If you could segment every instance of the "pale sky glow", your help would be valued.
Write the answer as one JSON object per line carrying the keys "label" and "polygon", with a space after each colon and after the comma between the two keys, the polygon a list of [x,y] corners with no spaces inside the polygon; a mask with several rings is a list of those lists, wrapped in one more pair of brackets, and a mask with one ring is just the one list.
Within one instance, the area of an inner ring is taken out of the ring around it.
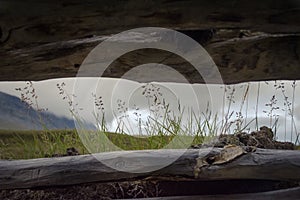
{"label": "pale sky glow", "polygon": [[[230,120],[234,120],[237,112],[241,111],[246,123],[256,118],[256,110],[258,110],[259,126],[265,125],[270,126],[270,118],[267,114],[272,108],[265,105],[270,102],[274,94],[277,101],[275,107],[280,107],[271,113],[279,116],[278,127],[278,139],[283,140],[290,140],[291,126],[292,118],[288,112],[288,107],[283,103],[294,102],[294,107],[290,105],[290,109],[294,108],[294,117],[297,130],[300,130],[299,124],[300,116],[300,102],[299,104],[300,90],[299,82],[296,81],[295,91],[292,86],[293,81],[276,81],[278,82],[271,81],[269,82],[255,82],[226,86],[227,91],[224,97],[224,85],[184,84],[186,83],[152,83],[155,87],[150,88],[155,92],[158,87],[162,97],[170,106],[170,110],[178,113],[178,102],[180,102],[181,109],[186,108],[192,108],[194,112],[200,114],[206,112],[208,104],[213,114],[217,114],[220,119],[224,118],[228,110],[230,93],[234,87],[234,91],[233,100],[230,106],[229,112],[235,111]],[[94,105],[94,98],[92,94],[96,93],[97,97],[102,97],[106,120],[111,130],[115,131],[119,119],[123,112],[118,109],[120,101],[125,102],[125,107],[127,110],[128,117],[127,121],[133,128],[132,132],[139,132],[136,128],[137,124],[137,114],[139,114],[141,119],[145,121],[149,115],[149,108],[147,98],[141,94],[145,88],[141,87],[145,84],[123,79],[103,78],[77,78],[66,78],[62,79],[55,79],[36,82],[32,82],[38,96],[38,103],[40,108],[48,108],[49,111],[59,116],[72,117],[70,113],[68,104],[59,93],[57,83],[65,83],[64,89],[70,95],[74,94],[77,96],[71,101],[78,103],[79,115],[84,118],[89,122],[96,123],[93,113],[97,111],[97,106]],[[14,88],[24,87],[25,82],[0,82],[0,91],[19,97],[21,93]],[[258,87],[260,87],[259,94],[259,105],[257,109],[257,101]],[[293,131],[292,141],[296,138],[295,129]],[[254,131],[255,123],[252,123],[249,127]],[[249,84],[248,95],[244,98],[245,93]],[[282,82],[285,89],[278,88]],[[284,95],[289,98],[284,102]],[[135,114],[135,108],[140,109]],[[292,99],[294,91],[294,100]],[[287,138],[283,137],[287,134]]]}

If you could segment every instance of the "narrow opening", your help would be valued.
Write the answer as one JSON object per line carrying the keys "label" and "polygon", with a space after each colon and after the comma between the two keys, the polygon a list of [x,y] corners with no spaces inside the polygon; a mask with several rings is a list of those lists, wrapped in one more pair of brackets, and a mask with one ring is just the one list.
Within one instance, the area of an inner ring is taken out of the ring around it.
{"label": "narrow opening", "polygon": [[270,191],[295,187],[299,185],[299,183],[293,182],[282,181],[262,180],[246,180],[243,179],[239,180],[232,180],[210,181],[182,181],[178,182],[168,181],[164,181],[159,183],[159,187],[161,191],[160,196],[169,196],[206,195],[230,194],[247,193],[254,193]]}

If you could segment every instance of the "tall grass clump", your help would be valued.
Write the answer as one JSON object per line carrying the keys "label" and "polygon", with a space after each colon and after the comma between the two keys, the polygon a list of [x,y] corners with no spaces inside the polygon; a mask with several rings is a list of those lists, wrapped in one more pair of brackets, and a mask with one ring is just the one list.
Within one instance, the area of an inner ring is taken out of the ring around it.
{"label": "tall grass clump", "polygon": [[49,110],[46,108],[42,108],[39,104],[39,97],[36,92],[33,82],[27,80],[24,87],[15,88],[16,91],[20,92],[20,98],[22,102],[26,105],[28,112],[27,118],[31,116],[29,112],[35,110],[38,116],[38,122],[36,122],[31,118],[32,122],[37,124],[37,130],[19,131],[15,130],[10,134],[8,136],[6,131],[0,131],[0,136],[6,135],[4,139],[1,140],[0,148],[7,151],[1,154],[5,159],[14,158],[36,158],[40,157],[51,156],[55,154],[65,154],[67,148],[76,147],[82,153],[87,153],[78,136],[75,130],[51,130],[48,128],[46,123],[47,119],[45,113]]}
{"label": "tall grass clump", "polygon": [[[295,111],[295,105],[296,81],[292,82],[288,91],[286,84],[290,83],[274,81],[274,94],[269,97],[263,96],[261,82],[256,83],[256,87],[251,87],[253,83],[230,85],[224,85],[222,104],[221,110],[214,112],[208,101],[205,111],[198,111],[191,108],[186,108],[181,105],[180,100],[175,104],[167,101],[159,85],[152,83],[144,84],[141,88],[139,95],[145,99],[146,103],[146,107],[140,107],[136,104],[130,105],[122,99],[116,99],[116,105],[114,113],[117,122],[117,126],[112,130],[111,124],[107,123],[105,105],[102,95],[91,93],[95,109],[92,113],[96,121],[93,127],[89,126],[80,116],[79,111],[81,110],[75,102],[76,96],[69,94],[65,88],[66,84],[63,82],[57,84],[58,93],[63,100],[67,102],[71,114],[75,120],[77,130],[49,130],[46,125],[42,113],[48,110],[40,107],[38,103],[38,98],[32,82],[26,82],[24,88],[15,88],[20,92],[21,100],[27,105],[28,109],[34,109],[38,111],[39,115],[39,121],[43,128],[43,131],[32,131],[32,136],[24,138],[24,134],[14,134],[13,144],[19,149],[23,148],[23,158],[42,157],[46,155],[50,155],[65,152],[66,148],[75,147],[82,153],[92,153],[108,151],[123,150],[158,149],[163,148],[188,148],[190,145],[207,143],[212,144],[220,134],[233,134],[245,131],[250,131],[250,127],[257,129],[265,124],[260,124],[259,118],[264,114],[268,119],[268,126],[272,128],[275,132],[275,138],[279,125],[279,112],[284,112],[284,139],[287,140],[287,130],[290,129],[290,141],[295,140],[299,144],[299,135],[294,117]],[[256,94],[254,107],[249,104],[250,95]],[[1,149],[9,149],[4,140],[0,140]],[[249,112],[250,107],[255,110],[253,119],[248,117],[253,111]],[[148,113],[146,119],[144,116],[145,108]],[[18,157],[18,155],[7,155],[7,157]],[[287,118],[292,121],[288,124]],[[260,103],[265,100],[264,104]],[[259,107],[263,107],[262,111]]]}
{"label": "tall grass clump", "polygon": [[[43,129],[47,129],[47,128],[43,114],[43,112],[49,111],[48,110],[47,108],[43,108],[39,105],[38,96],[35,89],[32,81],[26,81],[24,87],[15,88],[16,91],[20,92],[20,98],[22,102],[26,105],[28,111],[28,116],[30,116],[29,113],[30,110],[32,109],[36,111],[37,111],[38,116],[39,120],[37,123],[37,127],[40,125]],[[36,122],[32,119],[31,119],[34,124]]]}

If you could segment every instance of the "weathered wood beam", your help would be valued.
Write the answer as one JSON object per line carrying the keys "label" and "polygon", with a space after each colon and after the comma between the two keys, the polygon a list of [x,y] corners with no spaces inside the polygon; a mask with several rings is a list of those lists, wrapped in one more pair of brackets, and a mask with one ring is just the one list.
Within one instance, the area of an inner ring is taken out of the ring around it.
{"label": "weathered wood beam", "polygon": [[[154,178],[169,177],[171,181],[179,177],[194,179],[195,175],[194,170],[197,158],[205,156],[209,153],[217,153],[222,150],[218,148],[212,149],[188,150],[155,150],[133,151],[109,152],[92,155],[86,155],[67,157],[8,161],[4,160],[0,160],[0,189],[28,188],[44,186],[65,185],[69,185],[93,182],[105,182],[148,177]],[[239,179],[281,180],[284,181],[300,181],[300,151],[284,150],[274,150],[258,149],[254,152],[245,154],[235,159],[228,163],[203,167],[197,178],[199,180],[216,180]],[[167,167],[152,172],[140,173],[129,173],[115,170],[98,161],[94,156],[96,156],[112,166],[121,166],[125,169],[134,169],[134,171],[139,171],[149,169],[149,166],[155,167],[169,159],[176,159],[179,155],[183,155]]]}
{"label": "weathered wood beam", "polygon": [[[91,0],[87,2],[77,0],[72,3],[68,0],[54,1],[46,0],[41,2],[37,1],[5,1],[0,8],[0,81],[7,81],[41,80],[53,78],[75,77],[79,66],[91,50],[102,41],[101,38],[137,27],[163,27],[182,31],[202,44],[211,56],[218,67],[225,83],[276,79],[289,80],[300,79],[300,41],[299,37],[300,27],[300,3],[296,0],[284,1],[280,0],[226,1],[219,2],[203,0],[192,0],[188,2],[174,1],[153,1],[145,2],[133,0],[125,1],[117,1]],[[185,63],[181,63],[175,58],[169,61],[178,65],[184,76],[190,77],[190,82],[197,83],[204,83],[196,71]],[[105,77],[115,77],[126,72],[127,66],[133,60],[128,56],[123,63],[116,62],[115,69],[107,72]],[[134,61],[141,53],[132,56]],[[146,58],[151,56],[146,54]]]}

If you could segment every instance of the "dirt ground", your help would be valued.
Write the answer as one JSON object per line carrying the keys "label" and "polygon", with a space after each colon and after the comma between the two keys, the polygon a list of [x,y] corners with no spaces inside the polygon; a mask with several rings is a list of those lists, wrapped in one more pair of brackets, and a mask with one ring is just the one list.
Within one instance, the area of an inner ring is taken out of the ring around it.
{"label": "dirt ground", "polygon": [[135,181],[131,182],[125,181],[126,182],[114,183],[94,183],[78,185],[70,186],[46,188],[25,189],[13,190],[4,190],[0,191],[0,199],[5,200],[20,200],[18,199],[27,200],[57,199],[64,200],[91,200],[100,199],[98,200],[107,199],[132,198],[137,198],[152,197],[159,196],[159,190],[156,184],[152,182],[140,181]]}
{"label": "dirt ground", "polygon": [[135,198],[143,198],[156,197],[171,196],[194,195],[230,194],[244,193],[261,192],[300,186],[299,183],[291,182],[270,181],[258,180],[238,180],[216,181],[185,181],[181,182],[163,181],[139,180],[137,181],[127,181],[115,183],[93,183],[69,186],[59,187],[26,189],[10,190],[4,190],[0,191],[0,199],[5,200],[45,200],[43,199],[52,200],[56,199],[63,200],[99,200]]}

